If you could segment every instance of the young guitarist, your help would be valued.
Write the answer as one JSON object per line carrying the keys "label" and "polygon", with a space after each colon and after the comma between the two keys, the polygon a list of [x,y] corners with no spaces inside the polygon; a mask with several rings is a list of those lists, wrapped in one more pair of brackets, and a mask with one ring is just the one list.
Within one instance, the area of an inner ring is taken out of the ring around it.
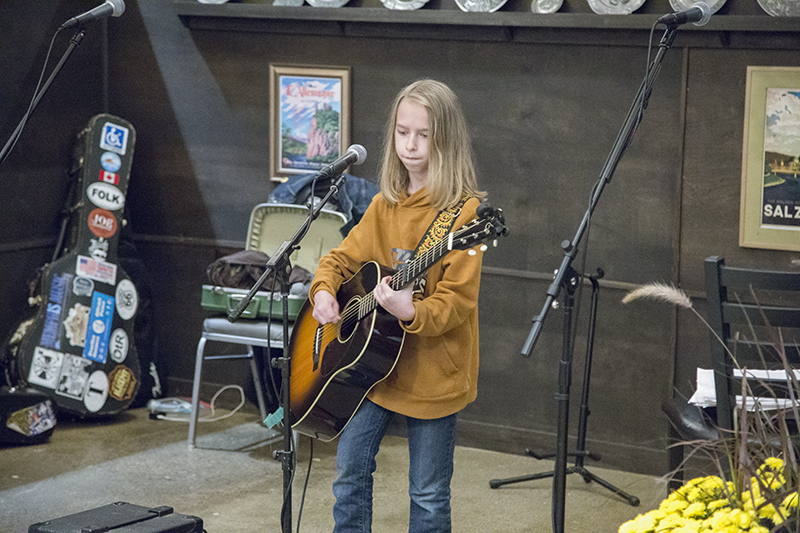
{"label": "young guitarist", "polygon": [[[478,300],[482,254],[471,255],[466,251],[454,250],[430,268],[422,279],[402,290],[392,290],[389,277],[384,277],[374,290],[374,298],[381,307],[396,317],[406,335],[397,363],[387,378],[375,385],[341,433],[337,453],[337,478],[333,484],[335,531],[371,531],[373,475],[379,444],[395,414],[406,418],[409,447],[410,532],[445,532],[451,530],[450,495],[457,413],[477,397],[478,351]],[[342,282],[355,274],[364,262],[373,261],[396,269],[425,251],[427,246],[474,219],[483,194],[477,187],[470,143],[464,116],[456,96],[446,85],[429,79],[410,84],[396,96],[387,128],[380,181],[381,193],[376,195],[360,223],[354,227],[344,241],[321,260],[310,291],[314,319],[321,324],[334,324],[342,318],[336,296]]]}

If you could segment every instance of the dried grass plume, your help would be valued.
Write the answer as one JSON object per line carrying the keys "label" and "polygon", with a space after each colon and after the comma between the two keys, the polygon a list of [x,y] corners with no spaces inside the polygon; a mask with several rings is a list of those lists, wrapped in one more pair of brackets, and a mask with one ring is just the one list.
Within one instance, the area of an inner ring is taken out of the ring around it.
{"label": "dried grass plume", "polygon": [[692,303],[688,296],[681,290],[673,286],[662,283],[651,283],[642,286],[628,293],[621,301],[626,304],[640,298],[647,298],[674,304],[688,309],[692,309]]}

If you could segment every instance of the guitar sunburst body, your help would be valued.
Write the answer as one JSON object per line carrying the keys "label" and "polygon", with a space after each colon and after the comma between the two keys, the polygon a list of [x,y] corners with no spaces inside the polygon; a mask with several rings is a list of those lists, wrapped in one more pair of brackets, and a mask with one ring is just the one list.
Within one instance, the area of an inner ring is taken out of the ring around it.
{"label": "guitar sunburst body", "polygon": [[371,292],[383,276],[391,275],[392,271],[370,261],[341,286],[337,294],[342,320],[337,324],[320,325],[311,315],[313,308],[308,301],[301,310],[292,333],[291,348],[290,407],[294,430],[324,441],[331,441],[341,432],[369,391],[389,375],[398,360],[405,334],[396,318],[380,308],[374,308],[362,316],[365,301],[370,299]]}

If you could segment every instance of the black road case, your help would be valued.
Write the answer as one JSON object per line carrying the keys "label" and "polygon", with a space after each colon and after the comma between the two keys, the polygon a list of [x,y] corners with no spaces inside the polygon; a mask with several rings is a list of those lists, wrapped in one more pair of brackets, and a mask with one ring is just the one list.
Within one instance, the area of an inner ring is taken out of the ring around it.
{"label": "black road case", "polygon": [[203,521],[198,517],[174,513],[172,507],[165,506],[150,508],[123,502],[116,502],[111,504],[59,518],[38,523],[29,526],[28,533],[198,533],[203,533]]}

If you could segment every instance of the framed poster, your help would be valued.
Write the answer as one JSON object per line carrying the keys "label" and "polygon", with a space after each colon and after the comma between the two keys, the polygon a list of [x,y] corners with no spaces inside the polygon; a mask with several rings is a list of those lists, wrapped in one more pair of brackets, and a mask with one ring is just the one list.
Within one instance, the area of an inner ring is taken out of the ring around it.
{"label": "framed poster", "polygon": [[316,172],[339,157],[349,145],[350,121],[350,67],[329,67],[276,65],[270,64],[270,176],[273,181],[283,181],[290,175]]}
{"label": "framed poster", "polygon": [[747,70],[740,215],[740,246],[784,250],[800,251],[800,67],[764,67],[750,66]]}

